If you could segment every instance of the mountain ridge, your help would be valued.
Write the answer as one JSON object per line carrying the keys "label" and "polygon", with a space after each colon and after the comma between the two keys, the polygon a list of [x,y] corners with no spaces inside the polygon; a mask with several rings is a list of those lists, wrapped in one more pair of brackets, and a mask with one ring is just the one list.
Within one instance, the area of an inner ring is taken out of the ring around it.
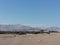
{"label": "mountain ridge", "polygon": [[[45,30],[44,28],[38,27],[34,27],[23,25],[19,24],[9,25],[0,24],[0,31],[22,31],[35,30],[39,30],[44,29]],[[49,27],[45,29],[48,30],[60,30],[60,28],[58,27]]]}

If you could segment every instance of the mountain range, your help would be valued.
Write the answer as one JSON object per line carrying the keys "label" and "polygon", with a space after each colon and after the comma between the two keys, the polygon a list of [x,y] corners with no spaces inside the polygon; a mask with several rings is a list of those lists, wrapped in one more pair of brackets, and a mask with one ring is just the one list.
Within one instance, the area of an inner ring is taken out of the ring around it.
{"label": "mountain range", "polygon": [[[4,25],[0,24],[0,31],[23,31],[34,30],[40,30],[42,29],[38,27],[34,27],[22,25],[18,24],[14,25]],[[49,30],[60,30],[60,28],[56,27],[50,27],[45,29]]]}

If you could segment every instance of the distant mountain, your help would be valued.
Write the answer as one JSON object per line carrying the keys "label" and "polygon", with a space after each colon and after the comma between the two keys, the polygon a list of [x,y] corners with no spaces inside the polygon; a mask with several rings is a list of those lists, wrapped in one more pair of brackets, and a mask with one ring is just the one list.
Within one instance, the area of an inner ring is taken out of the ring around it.
{"label": "distant mountain", "polygon": [[29,26],[19,25],[21,24],[18,24],[14,25],[0,25],[0,30],[5,31],[21,31],[32,30],[33,28]]}
{"label": "distant mountain", "polygon": [[[39,30],[43,29],[39,27],[37,27],[25,26],[26,25],[15,24],[17,25],[0,25],[0,31],[24,31],[35,30]],[[56,27],[50,27],[45,29],[47,29],[48,30],[60,30],[60,28]],[[43,28],[44,30],[45,28]]]}
{"label": "distant mountain", "polygon": [[49,30],[60,30],[60,28],[58,27],[50,27],[45,29]]}

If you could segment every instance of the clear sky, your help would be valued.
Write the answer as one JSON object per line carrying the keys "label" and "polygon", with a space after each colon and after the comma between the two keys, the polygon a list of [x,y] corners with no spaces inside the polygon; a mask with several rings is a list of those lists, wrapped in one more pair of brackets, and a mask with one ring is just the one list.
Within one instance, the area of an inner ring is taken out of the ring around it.
{"label": "clear sky", "polygon": [[29,25],[33,24],[40,25],[38,24],[42,25],[49,26],[49,25],[54,26],[60,26],[60,0],[0,0],[0,24],[29,24]]}

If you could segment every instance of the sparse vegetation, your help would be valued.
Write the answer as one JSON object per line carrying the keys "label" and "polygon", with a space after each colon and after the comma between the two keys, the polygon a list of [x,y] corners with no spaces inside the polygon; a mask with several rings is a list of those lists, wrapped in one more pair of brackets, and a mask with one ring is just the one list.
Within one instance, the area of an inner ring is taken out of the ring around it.
{"label": "sparse vegetation", "polygon": [[42,33],[40,34],[47,33],[47,34],[54,33],[58,33],[58,31],[51,31],[45,30],[42,30],[38,31],[0,31],[0,34],[17,34],[21,35],[26,34],[39,34]]}

